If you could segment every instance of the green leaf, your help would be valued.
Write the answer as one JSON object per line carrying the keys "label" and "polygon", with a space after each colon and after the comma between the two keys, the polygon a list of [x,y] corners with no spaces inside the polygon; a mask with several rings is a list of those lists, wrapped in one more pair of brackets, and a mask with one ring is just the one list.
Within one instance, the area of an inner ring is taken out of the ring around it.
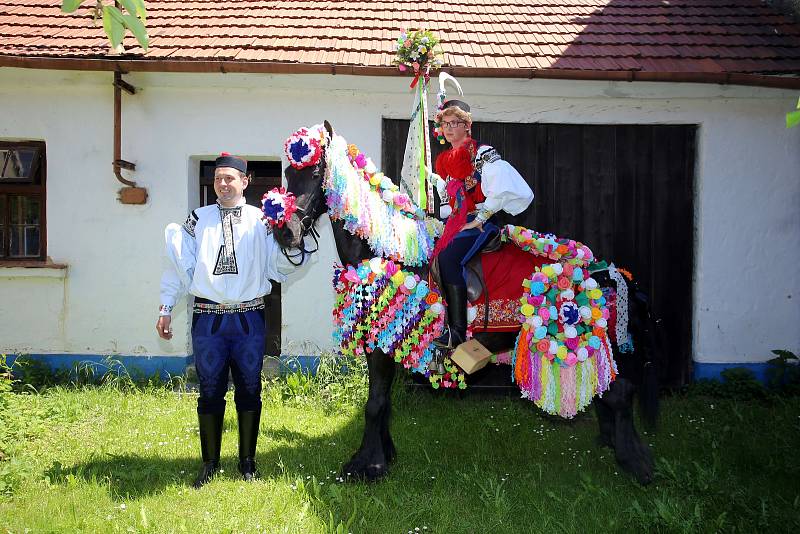
{"label": "green leaf", "polygon": [[140,19],[144,24],[146,21],[146,10],[144,0],[119,0],[127,13],[136,17]]}
{"label": "green leaf", "polygon": [[146,53],[149,41],[146,29],[141,20],[135,16],[131,15],[123,15],[125,26],[130,29]]}
{"label": "green leaf", "polygon": [[103,23],[104,29],[111,43],[112,47],[116,48],[123,40],[125,29],[123,22],[122,15],[116,7],[112,6],[104,6],[103,11]]}
{"label": "green leaf", "polygon": [[794,111],[786,114],[786,128],[791,128],[797,126],[800,122],[800,111]]}
{"label": "green leaf", "polygon": [[134,0],[118,0],[119,4],[121,4],[124,9],[127,13],[132,15],[136,15],[136,6],[133,1]]}
{"label": "green leaf", "polygon": [[77,10],[77,9],[84,0],[62,0],[61,10],[65,13],[71,13]]}
{"label": "green leaf", "polygon": [[144,0],[132,0],[136,7],[136,11],[134,14],[141,19],[143,23],[145,23],[147,14],[146,13],[146,9]]}

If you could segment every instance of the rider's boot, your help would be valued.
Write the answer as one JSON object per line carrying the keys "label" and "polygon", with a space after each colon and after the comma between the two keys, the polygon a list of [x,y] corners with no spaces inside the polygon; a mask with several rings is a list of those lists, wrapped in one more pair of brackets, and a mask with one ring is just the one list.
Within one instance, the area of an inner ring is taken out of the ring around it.
{"label": "rider's boot", "polygon": [[203,464],[199,473],[193,484],[193,488],[198,489],[210,481],[219,470],[219,465],[224,413],[218,414],[198,414],[200,441]]}
{"label": "rider's boot", "polygon": [[447,313],[448,323],[441,336],[435,339],[434,343],[441,348],[446,349],[453,349],[466,340],[467,316],[467,292],[466,285],[443,284],[443,288],[445,299],[447,306]]}

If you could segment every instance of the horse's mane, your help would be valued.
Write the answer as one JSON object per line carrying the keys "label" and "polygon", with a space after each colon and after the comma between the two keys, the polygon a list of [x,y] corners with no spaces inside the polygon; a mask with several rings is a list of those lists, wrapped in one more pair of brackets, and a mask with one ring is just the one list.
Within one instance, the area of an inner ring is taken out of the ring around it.
{"label": "horse's mane", "polygon": [[334,220],[342,220],[345,229],[354,235],[367,241],[375,255],[400,262],[408,266],[419,266],[428,262],[434,247],[434,240],[442,233],[442,222],[427,216],[415,205],[402,209],[389,199],[398,192],[396,186],[383,179],[383,184],[370,182],[370,175],[380,174],[355,168],[348,155],[348,143],[342,136],[335,134],[330,139],[326,152],[327,170],[323,185],[330,217]]}

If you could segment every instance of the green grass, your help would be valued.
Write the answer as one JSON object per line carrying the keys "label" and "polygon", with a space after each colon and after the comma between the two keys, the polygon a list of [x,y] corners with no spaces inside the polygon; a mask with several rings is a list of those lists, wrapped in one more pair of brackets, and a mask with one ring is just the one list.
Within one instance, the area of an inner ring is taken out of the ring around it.
{"label": "green grass", "polygon": [[527,401],[507,398],[457,398],[395,389],[393,433],[400,454],[387,478],[376,484],[338,482],[337,471],[360,443],[364,380],[328,387],[297,379],[273,381],[266,390],[258,459],[262,480],[248,485],[236,478],[236,414],[230,397],[223,444],[223,474],[198,492],[189,487],[200,461],[194,395],[153,388],[142,390],[114,387],[52,388],[41,394],[6,394],[0,406],[0,451],[0,532],[365,532],[388,533],[427,532],[796,532],[800,530],[800,473],[796,454],[800,441],[800,401],[796,398],[746,402],[698,397],[672,397],[664,400],[660,431],[643,437],[652,445],[658,464],[657,481],[645,489],[617,470],[611,451],[595,446],[596,423],[591,412],[569,422],[547,418]]}

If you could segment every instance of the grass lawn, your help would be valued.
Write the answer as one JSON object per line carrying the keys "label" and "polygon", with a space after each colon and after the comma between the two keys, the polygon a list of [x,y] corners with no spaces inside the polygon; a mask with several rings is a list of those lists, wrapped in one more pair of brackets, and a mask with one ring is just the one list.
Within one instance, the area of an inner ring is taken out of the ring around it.
{"label": "grass lawn", "polygon": [[569,422],[547,418],[528,401],[506,398],[469,397],[464,400],[395,388],[393,433],[400,454],[388,478],[376,484],[338,482],[337,470],[361,442],[363,382],[353,389],[352,401],[296,379],[274,381],[266,388],[258,459],[262,480],[248,485],[236,478],[237,433],[234,406],[230,397],[223,446],[223,474],[198,492],[189,487],[200,461],[194,395],[153,388],[143,391],[112,387],[52,388],[41,394],[6,394],[0,413],[5,457],[0,456],[0,532],[373,532],[377,533],[440,532],[800,532],[800,468],[795,455],[800,445],[800,400],[741,401],[675,396],[664,399],[660,431],[644,436],[658,459],[657,481],[644,489],[617,469],[610,451],[595,446],[596,423],[592,412]]}

